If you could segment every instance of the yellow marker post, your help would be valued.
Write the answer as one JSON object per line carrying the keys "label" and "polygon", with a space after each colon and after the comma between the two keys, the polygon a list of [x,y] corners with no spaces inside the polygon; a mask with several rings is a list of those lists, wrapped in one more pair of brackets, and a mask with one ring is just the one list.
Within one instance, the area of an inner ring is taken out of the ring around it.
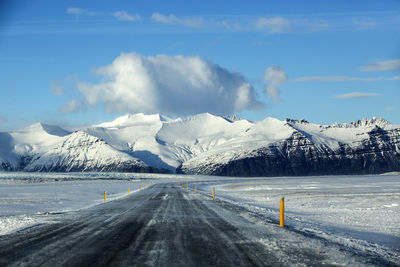
{"label": "yellow marker post", "polygon": [[280,200],[280,227],[284,227],[284,198],[283,196]]}
{"label": "yellow marker post", "polygon": [[128,188],[128,194],[130,194],[130,188]]}
{"label": "yellow marker post", "polygon": [[188,182],[187,184],[187,192],[188,190]]}
{"label": "yellow marker post", "polygon": [[106,191],[104,191],[104,202],[108,201],[107,200]]}
{"label": "yellow marker post", "polygon": [[139,185],[139,191],[141,191],[141,185]]}
{"label": "yellow marker post", "polygon": [[195,185],[195,192],[197,192],[197,185]]}
{"label": "yellow marker post", "polygon": [[145,188],[147,188],[147,184],[145,184]]}
{"label": "yellow marker post", "polygon": [[215,199],[215,187],[213,187],[213,199]]}

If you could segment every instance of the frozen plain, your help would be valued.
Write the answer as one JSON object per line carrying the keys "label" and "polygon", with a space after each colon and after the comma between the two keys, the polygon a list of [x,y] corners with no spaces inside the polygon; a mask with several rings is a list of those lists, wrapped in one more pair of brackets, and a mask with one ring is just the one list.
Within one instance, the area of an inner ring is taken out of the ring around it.
{"label": "frozen plain", "polygon": [[[109,201],[127,196],[127,187],[131,188],[131,192],[135,193],[139,187],[152,182],[159,183],[182,181],[188,182],[191,191],[197,185],[199,191],[206,194],[211,194],[212,187],[216,188],[217,198],[241,207],[250,213],[260,215],[268,221],[277,222],[279,214],[279,199],[284,195],[286,212],[285,222],[289,229],[332,241],[345,246],[368,252],[400,264],[400,183],[400,175],[346,176],[253,178],[242,178],[145,174],[99,173],[62,173],[54,174],[32,173],[0,173],[0,235],[4,235],[20,229],[39,224],[53,223],[44,216],[51,213],[83,209],[103,202],[103,192],[107,190]],[[241,216],[247,216],[245,211]]]}
{"label": "frozen plain", "polygon": [[107,200],[111,201],[128,195],[128,187],[132,193],[139,191],[139,185],[143,189],[152,182],[163,182],[176,177],[173,175],[161,175],[125,173],[34,173],[12,172],[0,172],[0,236],[30,226],[47,222],[45,215],[49,213],[60,212],[66,212],[88,208],[97,204],[103,203],[104,199],[104,191],[107,191]]}
{"label": "frozen plain", "polygon": [[397,258],[400,264],[400,175],[396,174],[392,175],[387,175],[298,177],[280,177],[253,179],[239,179],[227,181],[221,181],[215,185],[205,183],[199,186],[200,190],[207,192],[215,186],[217,195],[228,201],[233,202],[255,213],[263,214],[277,222],[279,218],[279,201],[281,197],[285,197],[285,224],[293,229],[311,234],[349,246],[376,253],[385,256]]}

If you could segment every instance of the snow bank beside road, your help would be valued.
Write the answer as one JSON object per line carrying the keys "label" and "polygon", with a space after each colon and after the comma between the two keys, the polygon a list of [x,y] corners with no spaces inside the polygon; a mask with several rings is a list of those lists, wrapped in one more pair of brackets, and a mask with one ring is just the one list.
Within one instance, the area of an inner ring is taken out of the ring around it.
{"label": "snow bank beside road", "polygon": [[3,235],[8,234],[22,228],[24,228],[40,223],[38,219],[31,216],[21,215],[17,216],[0,216],[0,235]]}
{"label": "snow bank beside road", "polygon": [[213,184],[206,182],[197,186],[201,190],[210,194],[212,187],[216,187],[216,196],[232,201],[252,211],[262,214],[272,219],[279,220],[279,201],[281,197],[285,196],[285,224],[300,231],[317,235],[342,244],[370,250],[379,250],[380,254],[390,253],[395,250],[400,257],[400,175],[372,175],[370,176],[334,176],[312,177],[283,177],[252,179],[241,179],[226,181],[220,181]]}
{"label": "snow bank beside road", "polygon": [[2,172],[0,175],[0,236],[16,230],[47,221],[46,214],[54,212],[63,212],[82,209],[104,202],[104,191],[107,191],[107,201],[111,201],[128,195],[128,187],[134,194],[139,188],[140,184],[144,190],[145,185],[154,182],[167,181],[177,176],[146,174],[110,173],[28,173]]}

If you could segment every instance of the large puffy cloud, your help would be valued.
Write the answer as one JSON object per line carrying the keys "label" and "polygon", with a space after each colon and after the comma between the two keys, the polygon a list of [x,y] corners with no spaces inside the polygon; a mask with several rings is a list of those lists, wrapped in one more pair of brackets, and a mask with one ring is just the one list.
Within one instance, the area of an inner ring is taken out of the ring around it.
{"label": "large puffy cloud", "polygon": [[107,112],[130,112],[161,113],[173,115],[187,115],[205,112],[223,115],[232,114],[236,111],[259,108],[263,105],[258,101],[253,87],[240,74],[231,72],[213,63],[196,56],[169,55],[143,56],[133,53],[122,53],[109,65],[100,68],[95,72],[103,77],[102,82],[95,84],[90,84],[78,81],[77,87],[85,97],[89,105],[103,104]]}
{"label": "large puffy cloud", "polygon": [[281,101],[280,94],[280,89],[277,87],[284,84],[288,81],[288,77],[281,67],[277,66],[269,66],[264,73],[263,78],[267,83],[266,87],[265,85],[266,92],[271,99],[276,102],[277,102]]}

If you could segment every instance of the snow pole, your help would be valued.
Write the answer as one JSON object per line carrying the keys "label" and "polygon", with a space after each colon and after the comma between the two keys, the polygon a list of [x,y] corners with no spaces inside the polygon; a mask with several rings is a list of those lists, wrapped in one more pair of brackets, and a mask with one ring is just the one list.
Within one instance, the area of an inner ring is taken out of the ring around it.
{"label": "snow pole", "polygon": [[187,192],[188,190],[188,182],[187,184]]}
{"label": "snow pole", "polygon": [[284,198],[283,196],[280,200],[280,227],[284,227]]}
{"label": "snow pole", "polygon": [[215,199],[215,187],[213,187],[213,199]]}
{"label": "snow pole", "polygon": [[139,191],[141,191],[141,185],[139,185]]}
{"label": "snow pole", "polygon": [[195,185],[195,192],[197,192],[197,185]]}
{"label": "snow pole", "polygon": [[130,188],[128,186],[128,194],[130,194]]}
{"label": "snow pole", "polygon": [[107,200],[106,191],[104,191],[104,202],[108,201]]}

